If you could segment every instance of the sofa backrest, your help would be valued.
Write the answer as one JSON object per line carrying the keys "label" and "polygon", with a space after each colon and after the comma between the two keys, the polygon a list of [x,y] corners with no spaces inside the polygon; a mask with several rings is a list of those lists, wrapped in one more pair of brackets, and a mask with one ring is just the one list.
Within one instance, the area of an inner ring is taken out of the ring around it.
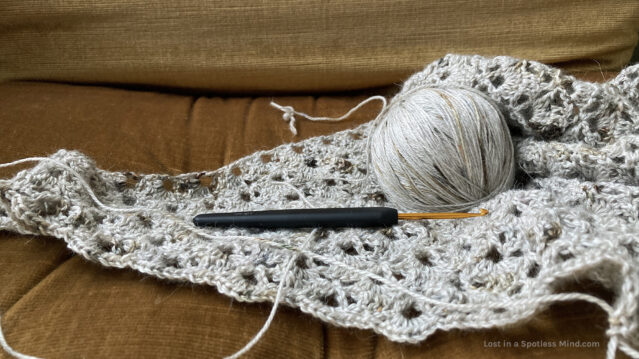
{"label": "sofa backrest", "polygon": [[382,0],[306,1],[282,0],[209,1],[201,0],[95,0],[3,0],[0,6],[0,80],[38,80],[83,83],[159,86],[227,92],[332,91],[368,88],[398,83],[430,62],[448,53],[515,56],[559,65],[571,70],[617,70],[627,63],[637,42],[639,27],[639,0],[621,0],[613,2],[586,0],[514,0],[510,1],[476,0],[386,1]]}

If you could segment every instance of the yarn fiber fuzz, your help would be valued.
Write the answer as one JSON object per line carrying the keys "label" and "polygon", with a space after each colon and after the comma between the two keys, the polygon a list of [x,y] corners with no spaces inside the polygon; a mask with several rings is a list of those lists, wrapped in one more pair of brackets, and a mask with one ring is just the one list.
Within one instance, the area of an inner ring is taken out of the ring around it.
{"label": "yarn fiber fuzz", "polygon": [[[585,296],[556,293],[564,282],[590,277],[615,293],[613,303],[596,302],[608,312],[610,341],[628,352],[639,347],[637,305],[639,294],[639,219],[639,65],[626,68],[614,80],[601,84],[582,82],[551,67],[535,62],[511,58],[447,55],[408,79],[401,92],[420,86],[471,87],[491,98],[501,109],[512,132],[518,173],[514,187],[480,204],[491,215],[472,219],[432,221],[405,221],[388,229],[356,229],[255,231],[248,229],[199,229],[190,225],[193,216],[200,213],[306,207],[305,199],[317,206],[391,206],[374,177],[360,182],[366,175],[368,124],[328,136],[319,137],[253,154],[218,170],[177,175],[123,173],[101,170],[90,158],[78,152],[62,150],[12,178],[0,181],[0,229],[22,233],[49,235],[65,240],[70,248],[87,259],[111,267],[127,267],[158,277],[213,285],[220,292],[243,302],[273,301],[280,281],[285,278],[282,302],[336,325],[371,329],[397,342],[420,342],[437,330],[500,327],[528,318],[554,301],[589,299]],[[125,214],[98,206],[74,175],[55,161],[62,162],[78,173],[104,205],[121,208],[142,208]],[[293,257],[294,263],[286,276],[285,265]]]}
{"label": "yarn fiber fuzz", "polygon": [[418,212],[449,212],[470,208],[511,187],[514,177],[514,151],[509,129],[501,112],[489,98],[480,92],[469,88],[451,88],[426,86],[415,87],[396,95],[378,117],[380,120],[370,138],[371,166],[381,187],[392,203],[402,210]]}

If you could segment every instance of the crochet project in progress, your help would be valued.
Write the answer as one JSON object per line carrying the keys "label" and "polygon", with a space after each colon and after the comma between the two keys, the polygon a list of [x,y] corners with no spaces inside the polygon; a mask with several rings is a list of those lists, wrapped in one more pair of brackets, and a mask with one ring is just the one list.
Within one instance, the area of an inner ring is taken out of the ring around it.
{"label": "crochet project in progress", "polygon": [[[390,228],[372,228],[259,230],[238,228],[197,228],[191,218],[200,213],[317,207],[391,206],[367,165],[370,123],[349,130],[259,152],[214,171],[177,175],[125,173],[101,170],[90,158],[76,151],[61,150],[9,179],[0,180],[0,229],[26,234],[47,235],[63,239],[75,253],[108,267],[131,268],[153,276],[215,286],[219,292],[243,302],[276,301],[292,306],[334,325],[371,329],[398,342],[420,342],[437,330],[484,328],[508,325],[529,318],[555,301],[584,300],[597,304],[608,313],[609,356],[619,348],[632,356],[638,356],[639,237],[639,65],[626,68],[610,82],[596,84],[582,81],[540,63],[512,58],[448,55],[408,79],[400,91],[408,91],[416,86],[469,87],[484,93],[500,107],[511,130],[516,156],[517,178],[512,188],[476,206],[490,210],[489,216],[462,220],[404,221]],[[610,303],[588,294],[558,292],[563,283],[590,278],[616,294]]]}

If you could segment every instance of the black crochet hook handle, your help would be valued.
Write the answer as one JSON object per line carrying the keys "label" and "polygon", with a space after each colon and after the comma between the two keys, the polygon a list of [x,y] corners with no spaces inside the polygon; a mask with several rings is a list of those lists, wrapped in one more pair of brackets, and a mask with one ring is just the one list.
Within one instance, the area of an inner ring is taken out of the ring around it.
{"label": "black crochet hook handle", "polygon": [[204,226],[227,227],[232,226],[268,229],[283,228],[326,227],[332,228],[343,227],[388,227],[398,223],[398,213],[396,209],[384,207],[357,207],[355,208],[332,208],[277,210],[205,214],[201,214],[194,217],[193,221],[196,226]]}

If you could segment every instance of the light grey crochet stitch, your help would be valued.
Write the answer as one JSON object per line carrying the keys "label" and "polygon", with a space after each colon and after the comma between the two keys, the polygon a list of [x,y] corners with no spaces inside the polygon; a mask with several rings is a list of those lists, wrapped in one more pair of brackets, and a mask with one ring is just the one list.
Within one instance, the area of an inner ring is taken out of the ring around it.
{"label": "light grey crochet stitch", "polygon": [[[585,299],[601,306],[609,315],[610,354],[618,346],[634,357],[639,346],[637,302],[639,298],[639,176],[639,65],[626,68],[614,80],[601,84],[582,82],[551,67],[535,62],[512,58],[448,55],[406,80],[402,92],[421,85],[472,87],[486,94],[500,106],[512,130],[519,173],[514,187],[479,206],[490,210],[490,216],[460,220],[404,222],[387,229],[290,230],[260,231],[245,229],[198,229],[191,224],[192,217],[198,213],[307,207],[304,198],[317,207],[390,205],[372,175],[366,181],[366,141],[371,124],[253,154],[215,171],[172,175],[110,172],[99,169],[91,159],[75,151],[60,150],[49,158],[66,164],[68,168],[47,159],[7,180],[0,180],[0,229],[29,234],[42,234],[64,239],[72,250],[90,260],[112,267],[129,267],[153,276],[213,285],[224,294],[241,301],[273,301],[280,281],[286,278],[282,302],[336,325],[371,329],[397,342],[419,342],[438,330],[502,326],[523,320],[556,301]],[[616,293],[611,304],[583,294],[556,293],[562,282],[589,277]],[[130,211],[113,211],[96,203],[70,168],[84,180],[102,203]],[[295,258],[289,272],[284,271],[289,258]]]}

